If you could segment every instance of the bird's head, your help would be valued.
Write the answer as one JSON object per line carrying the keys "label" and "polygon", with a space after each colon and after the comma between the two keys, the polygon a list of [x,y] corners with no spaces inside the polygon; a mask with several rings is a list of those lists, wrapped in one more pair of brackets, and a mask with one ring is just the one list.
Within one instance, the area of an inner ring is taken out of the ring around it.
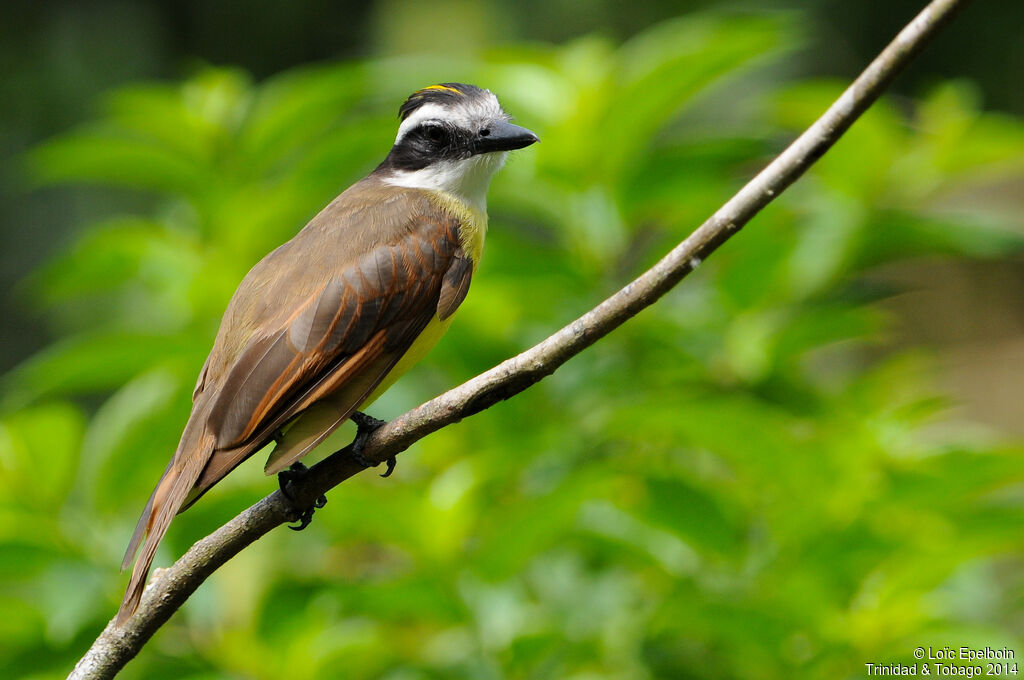
{"label": "bird's head", "polygon": [[400,125],[393,148],[376,172],[388,183],[400,186],[440,190],[455,194],[479,208],[483,206],[487,187],[492,176],[502,165],[509,151],[523,148],[539,141],[535,134],[525,128],[512,124],[493,93],[475,86],[461,83],[444,83],[424,88],[410,95],[399,109]]}

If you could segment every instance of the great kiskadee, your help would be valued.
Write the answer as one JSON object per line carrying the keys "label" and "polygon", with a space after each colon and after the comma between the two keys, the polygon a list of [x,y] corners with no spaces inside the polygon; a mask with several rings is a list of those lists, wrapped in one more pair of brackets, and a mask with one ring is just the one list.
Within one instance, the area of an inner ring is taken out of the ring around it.
{"label": "great kiskadee", "polygon": [[347,189],[315,216],[296,236],[270,253],[250,270],[231,299],[193,394],[193,408],[175,453],[147,503],[126,552],[122,568],[128,568],[145,537],[117,618],[119,626],[136,611],[157,546],[173,518],[262,446],[277,441],[264,469],[268,475],[282,472],[313,449],[356,412],[373,401],[437,342],[465,297],[481,255],[487,225],[486,192],[493,174],[503,165],[508,152],[539,141],[533,132],[512,124],[492,92],[467,84],[443,83],[414,92],[399,108],[400,126],[391,152],[371,174]]}

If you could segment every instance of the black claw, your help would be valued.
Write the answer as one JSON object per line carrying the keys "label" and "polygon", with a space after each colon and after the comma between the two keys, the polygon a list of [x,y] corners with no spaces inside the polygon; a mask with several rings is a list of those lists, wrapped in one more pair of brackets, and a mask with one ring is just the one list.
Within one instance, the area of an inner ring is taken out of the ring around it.
{"label": "black claw", "polygon": [[282,493],[290,500],[294,500],[290,492],[287,487],[291,483],[299,480],[308,473],[308,468],[300,462],[295,462],[289,468],[278,473],[279,486]]}
{"label": "black claw", "polygon": [[363,434],[367,436],[387,423],[386,421],[375,418],[359,411],[354,411],[350,418],[357,426],[357,434]]}
{"label": "black claw", "polygon": [[297,526],[288,525],[288,528],[294,531],[302,531],[311,523],[314,512],[314,507],[309,507],[299,515],[298,520],[301,523]]}
{"label": "black claw", "polygon": [[[362,453],[366,440],[375,431],[387,423],[387,422],[357,411],[349,417],[357,426],[357,434],[351,445],[350,454],[355,461],[363,467],[375,467],[381,463],[372,463],[365,458]],[[395,468],[397,461],[392,457],[385,461],[387,466],[386,471],[379,476],[386,478],[391,475]]]}
{"label": "black claw", "polygon": [[351,457],[363,468],[374,467],[378,463],[371,463],[361,454],[362,446],[362,442],[358,441],[358,435],[357,440],[353,441],[350,451]]}
{"label": "black claw", "polygon": [[[299,480],[308,474],[308,468],[300,462],[294,462],[289,469],[278,473],[279,486],[283,495],[294,505],[294,498],[288,489],[290,484]],[[314,500],[312,505],[300,511],[296,509],[299,526],[289,526],[291,530],[300,531],[306,528],[311,522],[315,510],[324,507],[328,501],[325,495],[321,495]]]}

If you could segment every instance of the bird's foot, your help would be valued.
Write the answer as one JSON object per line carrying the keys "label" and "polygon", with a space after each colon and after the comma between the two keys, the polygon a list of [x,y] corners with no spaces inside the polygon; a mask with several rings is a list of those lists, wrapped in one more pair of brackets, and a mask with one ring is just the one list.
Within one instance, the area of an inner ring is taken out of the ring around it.
{"label": "bird's foot", "polygon": [[[306,476],[308,472],[308,468],[300,462],[295,462],[287,469],[278,473],[279,486],[282,493],[295,507],[294,499],[289,490],[290,485]],[[289,526],[291,530],[301,531],[309,525],[316,509],[322,508],[327,502],[326,495],[321,495],[314,500],[312,505],[304,509],[296,508],[298,526]]]}
{"label": "bird's foot", "polygon": [[[381,463],[371,463],[362,454],[365,443],[371,434],[384,425],[386,421],[380,420],[356,410],[349,418],[357,425],[357,434],[351,445],[350,453],[353,459],[363,467],[375,467]],[[379,476],[386,478],[390,476],[396,467],[396,457],[386,459],[386,471]]]}

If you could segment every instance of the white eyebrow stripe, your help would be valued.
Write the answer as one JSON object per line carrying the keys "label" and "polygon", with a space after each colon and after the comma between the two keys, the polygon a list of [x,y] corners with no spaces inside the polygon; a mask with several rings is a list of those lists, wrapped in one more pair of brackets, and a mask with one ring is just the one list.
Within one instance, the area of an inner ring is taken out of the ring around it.
{"label": "white eyebrow stripe", "polygon": [[396,138],[395,143],[397,144],[408,132],[427,120],[439,120],[451,118],[451,113],[443,107],[435,103],[428,103],[423,105],[401,123]]}
{"label": "white eyebrow stripe", "polygon": [[399,127],[395,142],[396,144],[411,130],[425,122],[431,120],[440,121],[453,124],[464,129],[473,130],[476,125],[483,121],[498,119],[507,120],[507,116],[503,111],[495,95],[486,90],[486,95],[481,98],[470,99],[466,98],[447,107],[433,102],[424,104],[403,121]]}

